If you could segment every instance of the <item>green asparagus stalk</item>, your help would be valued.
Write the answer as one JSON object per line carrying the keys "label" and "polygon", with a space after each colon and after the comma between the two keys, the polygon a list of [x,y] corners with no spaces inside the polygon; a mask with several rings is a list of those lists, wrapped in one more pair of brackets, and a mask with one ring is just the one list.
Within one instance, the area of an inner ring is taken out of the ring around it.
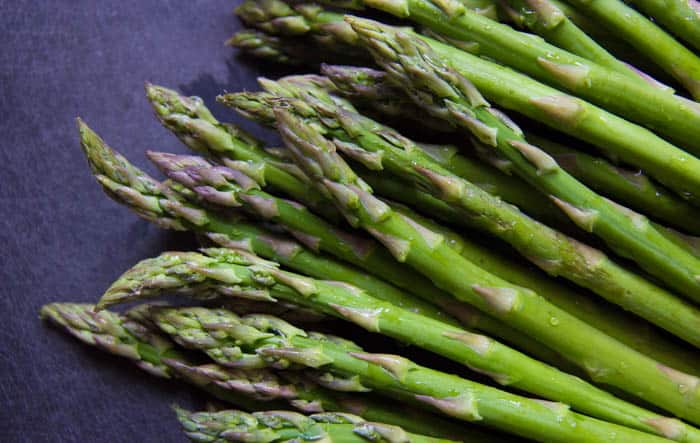
{"label": "green asparagus stalk", "polygon": [[[588,142],[601,149],[606,156],[638,167],[688,200],[697,201],[700,184],[700,159],[684,152],[660,138],[650,131],[633,124],[589,103],[537,82],[529,77],[517,73],[512,70],[431,39],[422,37],[441,57],[451,60],[458,71],[469,79],[486,97],[504,108],[514,110],[542,123]],[[292,9],[293,17],[303,19],[307,30],[299,32],[313,34],[317,32],[336,34],[349,43],[357,42],[357,35],[340,24],[343,16],[324,11],[303,15]],[[700,137],[680,137],[685,147],[697,142],[700,148]],[[251,26],[256,26],[254,14],[247,18]],[[271,33],[276,28],[268,26]]]}
{"label": "green asparagus stalk", "polygon": [[[300,304],[343,318],[364,328],[431,351],[492,377],[496,382],[555,401],[565,402],[581,412],[609,421],[647,431],[654,431],[645,423],[657,415],[620,400],[574,376],[569,375],[507,347],[489,338],[418,315],[373,298],[357,288],[338,286],[333,282],[312,279],[277,269],[274,264],[230,250],[206,250],[208,257],[197,253],[167,253],[154,259],[143,261],[127,272],[104,294],[98,306],[106,306],[159,295],[167,290],[196,298],[230,294],[231,285],[235,285],[237,291],[262,293],[267,296]],[[226,355],[221,356],[220,343],[207,342],[199,346],[211,357],[220,362],[231,357],[234,361],[225,364],[253,366],[261,365],[259,356],[255,354],[246,357],[232,344]],[[189,328],[185,327],[177,339],[183,346],[188,346]],[[250,331],[251,342],[263,338]],[[200,317],[201,310],[191,309],[192,316]],[[698,434],[693,439],[700,438],[700,432],[689,428],[688,432]],[[416,335],[416,325],[420,325],[420,333]]]}
{"label": "green asparagus stalk", "polygon": [[[569,286],[558,283],[555,279],[549,278],[536,268],[515,260],[474,241],[466,241],[454,232],[409,211],[410,218],[419,219],[424,226],[445,236],[448,244],[465,258],[481,268],[514,284],[531,289],[552,303],[617,340],[647,356],[693,375],[700,375],[698,371],[700,360],[694,348],[681,347],[676,341],[667,339],[648,323],[635,316],[625,313],[609,304],[598,303],[590,294],[574,290]],[[446,221],[455,225],[464,215],[449,205],[417,189],[409,183],[386,179],[382,174],[361,170],[360,175],[375,191],[393,200],[402,202],[430,214],[437,214]],[[405,213],[407,209],[393,203],[394,210]],[[466,325],[479,330],[489,331],[478,326],[478,317],[474,326]],[[575,372],[566,367],[567,372]]]}
{"label": "green asparagus stalk", "polygon": [[700,50],[700,6],[696,0],[689,0],[685,1],[679,0],[666,1],[652,0],[632,0],[630,3],[637,7],[677,37],[684,40],[692,45],[696,50]]}
{"label": "green asparagus stalk", "polygon": [[[329,278],[354,284],[392,303],[423,314],[450,322],[455,322],[433,306],[353,267],[317,254],[288,238],[282,238],[240,218],[223,216],[201,206],[191,204],[132,165],[122,156],[115,152],[80,120],[81,144],[96,177],[107,193],[118,201],[126,205],[144,218],[168,229],[189,229],[206,233],[220,241],[226,241],[228,245],[246,249],[283,264],[288,267],[313,276]],[[326,227],[326,238],[335,238],[333,244],[337,250],[345,252],[346,257],[358,257],[353,261],[360,262],[364,256],[379,257],[371,263],[377,267],[382,256],[372,252],[372,248],[381,251],[381,245],[374,246],[361,237],[339,230],[316,218],[311,219],[322,227]],[[277,199],[285,207],[293,207],[292,216],[300,216],[297,224],[302,224],[312,215],[296,204]],[[320,237],[298,231],[297,236],[305,241],[310,248],[318,251]],[[424,297],[429,297],[437,289],[431,289]],[[387,257],[386,262],[394,261],[391,257]],[[210,192],[209,197],[217,195]],[[237,171],[227,170],[233,174]],[[352,251],[359,250],[357,255]]]}
{"label": "green asparagus stalk", "polygon": [[406,88],[412,88],[409,93],[415,102],[434,115],[442,117],[467,131],[481,143],[494,149],[506,159],[518,175],[551,199],[582,229],[595,234],[605,241],[609,247],[622,256],[633,260],[644,269],[691,299],[700,300],[700,261],[695,256],[668,239],[653,226],[647,218],[600,196],[570,175],[550,156],[535,146],[528,144],[521,130],[509,119],[492,108],[469,81],[454,71],[444,60],[440,60],[428,46],[419,39],[384,28],[379,24],[367,20],[351,19],[353,28],[375,56],[376,61],[386,69],[391,79]]}
{"label": "green asparagus stalk", "polygon": [[365,229],[387,246],[397,260],[406,263],[460,300],[469,303],[538,340],[587,371],[594,380],[615,386],[692,421],[698,421],[700,401],[696,400],[699,392],[687,388],[689,379],[700,383],[697,378],[683,373],[679,379],[675,370],[670,377],[664,366],[635,351],[552,304],[532,291],[512,284],[478,267],[445,244],[444,237],[422,226],[419,231],[406,217],[394,212],[391,207],[373,196],[371,188],[355,174],[336,151],[336,147],[321,136],[310,125],[306,125],[287,109],[281,107],[276,110],[279,131],[297,162],[334,201],[350,223]]}
{"label": "green asparagus stalk", "polygon": [[214,363],[194,364],[177,350],[175,344],[166,336],[161,334],[155,325],[151,326],[148,306],[139,306],[132,309],[124,316],[105,310],[95,312],[94,304],[52,303],[41,308],[41,316],[89,345],[97,347],[104,351],[131,359],[141,368],[155,376],[180,379],[201,388],[221,400],[250,411],[292,407],[306,413],[338,411],[360,415],[368,420],[384,422],[400,426],[410,431],[438,437],[466,435],[477,441],[491,441],[485,434],[476,429],[459,425],[428,413],[416,410],[400,411],[390,404],[376,399],[369,395],[353,393],[353,389],[363,390],[362,385],[328,373],[275,372],[269,369],[247,370],[228,368]]}
{"label": "green asparagus stalk", "polygon": [[[637,80],[639,75],[633,68],[617,59],[569,19],[557,5],[548,0],[508,0],[504,8],[508,14],[518,26],[528,29],[552,44],[623,75],[632,76]],[[663,86],[654,82],[654,86]]]}
{"label": "green asparagus stalk", "polygon": [[[595,292],[608,300],[629,310],[675,334],[696,346],[700,345],[700,336],[694,332],[700,327],[700,310],[612,261],[602,252],[568,237],[524,215],[511,205],[505,203],[442,167],[407,139],[389,128],[346,109],[335,107],[332,100],[326,97],[317,89],[312,90],[313,94],[298,87],[293,92],[292,85],[277,83],[277,89],[284,89],[284,94],[304,97],[304,101],[290,100],[285,101],[288,113],[294,113],[308,124],[308,132],[316,131],[337,142],[336,148],[374,169],[388,168],[391,173],[411,181],[418,187],[461,209],[456,221],[460,224],[485,230],[511,244],[525,257],[550,274],[563,276]],[[268,118],[272,105],[279,104],[281,98],[272,101],[256,100],[248,109],[262,118]],[[274,86],[269,80],[266,85],[272,90]]]}
{"label": "green asparagus stalk", "polygon": [[[593,1],[571,0],[572,4],[604,26],[642,53],[649,55],[655,63],[685,87],[695,99],[700,98],[700,58],[653,22],[645,17],[633,8],[618,0],[597,0]],[[689,13],[692,8],[687,2],[683,9],[688,13],[685,19],[679,20],[676,12],[681,1],[664,2],[662,7],[660,1],[641,0],[632,2],[641,7],[653,8],[657,12],[661,10],[666,11],[662,15],[668,18],[676,14],[675,22],[685,22],[682,26],[697,27],[697,12]]]}
{"label": "green asparagus stalk", "polygon": [[278,63],[295,65],[306,64],[316,65],[329,59],[341,61],[347,61],[349,57],[360,62],[371,63],[371,58],[367,57],[367,53],[354,46],[349,45],[330,39],[309,42],[309,39],[294,37],[283,37],[270,35],[256,30],[244,30],[238,32],[226,42],[230,46],[238,48],[244,53],[273,62]]}
{"label": "green asparagus stalk", "polygon": [[[339,343],[318,334],[308,333],[273,317],[257,316],[239,317],[221,310],[215,311],[184,309],[161,309],[156,316],[156,321],[163,330],[175,335],[190,329],[193,347],[205,342],[215,347],[217,341],[223,350],[231,343],[238,343],[252,355],[259,355],[278,366],[297,365],[318,368],[344,376],[356,376],[361,384],[378,392],[412,402],[419,401],[444,414],[466,421],[477,421],[489,426],[539,441],[558,442],[608,442],[612,436],[620,441],[651,442],[668,441],[660,437],[590,418],[570,411],[566,405],[535,400],[511,394],[458,377],[423,367],[397,355],[365,353],[354,344]],[[675,429],[676,420],[659,417],[654,423],[663,423],[669,436]],[[251,334],[259,335],[261,339],[251,340]]]}
{"label": "green asparagus stalk", "polygon": [[[613,165],[602,158],[595,157],[570,146],[565,146],[534,134],[530,131],[525,131],[526,136],[546,152],[554,157],[566,171],[595,190],[615,200],[630,205],[634,210],[650,212],[657,219],[693,234],[700,234],[700,211],[671,192],[653,182],[641,171],[635,171]],[[414,119],[420,123],[424,116],[406,94],[404,89],[393,86],[388,80],[385,72],[368,68],[345,66],[322,65],[322,73],[333,82],[335,88],[332,92],[337,92],[353,101],[362,105],[372,106],[376,103],[382,104],[377,110],[397,118]],[[457,166],[465,158],[450,150],[441,149],[442,155],[433,157],[452,172],[476,183],[489,182],[478,179],[473,179]],[[507,162],[503,162],[501,158],[493,156],[492,150],[487,150],[492,155],[485,159],[496,166],[507,167]],[[527,208],[508,198],[501,192],[494,193],[529,213]],[[550,218],[530,212],[537,219],[546,221]],[[453,130],[455,126],[445,126]],[[521,188],[521,193],[527,191]]]}
{"label": "green asparagus stalk", "polygon": [[223,442],[230,441],[246,443],[256,443],[320,441],[326,442],[353,443],[377,442],[382,443],[447,443],[452,441],[410,433],[398,426],[366,421],[360,417],[345,413],[332,412],[307,416],[292,411],[259,411],[251,414],[235,410],[227,410],[215,412],[198,412],[194,413],[175,407],[177,416],[187,436],[194,442]]}

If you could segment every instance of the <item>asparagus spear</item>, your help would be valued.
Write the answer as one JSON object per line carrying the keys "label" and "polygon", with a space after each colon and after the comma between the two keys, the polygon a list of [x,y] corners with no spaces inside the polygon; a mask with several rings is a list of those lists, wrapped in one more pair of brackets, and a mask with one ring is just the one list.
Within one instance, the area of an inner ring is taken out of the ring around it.
{"label": "asparagus spear", "polygon": [[[594,380],[615,386],[692,421],[699,421],[697,393],[687,389],[687,380],[697,381],[696,377],[685,374],[681,378],[670,376],[656,363],[550,303],[532,291],[512,284],[478,267],[444,244],[444,237],[424,227],[418,231],[414,225],[371,194],[371,188],[357,176],[338,154],[335,147],[288,110],[281,107],[276,111],[280,133],[298,163],[320,188],[324,189],[350,222],[367,230],[390,249],[397,260],[408,264],[460,300],[469,303],[531,336],[587,371]],[[596,263],[597,259],[590,257],[589,263]],[[454,190],[467,190],[453,185]]]}
{"label": "asparagus spear", "polygon": [[692,45],[696,50],[700,50],[700,6],[696,0],[673,0],[669,1],[651,0],[632,0],[630,3],[637,7],[677,37],[684,40]]}
{"label": "asparagus spear", "polygon": [[[200,309],[195,312],[191,309],[161,309],[155,318],[163,330],[177,335],[184,328],[200,336],[200,340],[192,340],[194,347],[205,340],[212,345],[218,342],[224,348],[231,342],[239,343],[253,355],[259,355],[279,366],[294,364],[322,369],[345,376],[356,376],[362,384],[379,392],[405,400],[422,402],[449,416],[468,421],[479,421],[486,425],[539,441],[564,442],[608,442],[613,434],[621,441],[667,441],[653,435],[590,418],[570,411],[566,405],[535,400],[511,394],[454,376],[420,366],[400,356],[383,354],[371,354],[364,352],[355,345],[335,342],[317,334],[308,333],[274,318],[261,316],[238,317],[224,311],[208,312]],[[663,423],[669,436],[675,430],[676,420],[659,417],[654,423]],[[251,328],[266,339],[250,340]],[[212,326],[217,328],[213,334]]]}
{"label": "asparagus spear", "polygon": [[528,144],[521,130],[509,119],[491,108],[475,87],[451,68],[444,60],[440,60],[428,46],[419,39],[384,28],[379,24],[367,20],[351,19],[353,28],[375,56],[376,61],[386,69],[391,79],[405,88],[412,88],[409,92],[413,100],[435,116],[443,117],[468,132],[482,143],[494,149],[510,162],[515,173],[553,200],[579,227],[600,237],[617,253],[634,261],[647,271],[691,299],[700,300],[700,260],[659,232],[645,217],[600,196],[562,169],[553,158],[535,146]]}
{"label": "asparagus spear", "polygon": [[[410,431],[438,437],[448,437],[458,435],[467,435],[477,441],[491,441],[485,434],[476,429],[462,426],[418,410],[400,411],[390,404],[376,399],[366,394],[359,395],[352,392],[353,382],[327,373],[276,372],[270,369],[246,370],[227,368],[218,364],[195,364],[179,352],[174,343],[150,323],[150,307],[142,305],[132,309],[124,316],[105,310],[95,312],[94,305],[70,303],[53,303],[43,306],[40,312],[43,318],[59,326],[83,342],[107,352],[134,360],[138,366],[155,376],[180,379],[199,387],[223,401],[250,410],[293,407],[303,412],[341,411],[360,415],[369,420],[385,422],[403,427]],[[357,383],[353,384],[358,389],[363,388]]]}
{"label": "asparagus spear", "polygon": [[320,441],[326,442],[359,443],[373,442],[386,443],[447,443],[452,440],[442,439],[410,433],[398,426],[366,421],[360,417],[345,413],[331,412],[306,416],[292,411],[259,411],[251,414],[235,410],[227,410],[215,412],[198,412],[194,413],[175,407],[177,416],[187,436],[194,442],[221,442],[230,441],[248,443],[256,443]]}
{"label": "asparagus spear", "polygon": [[[307,91],[287,83],[278,85],[284,94],[304,97],[304,101],[288,99],[285,103],[288,113],[295,113],[297,123],[302,119],[309,124],[307,130],[317,137],[324,132],[329,139],[338,140],[337,147],[351,157],[368,163],[367,159],[375,159],[370,165],[374,169],[386,167],[394,174],[398,175],[460,209],[456,221],[464,225],[485,230],[513,245],[525,257],[550,274],[564,276],[675,334],[696,346],[700,345],[700,336],[694,332],[700,325],[700,311],[693,305],[680,299],[611,261],[602,252],[580,243],[522,214],[513,206],[506,204],[444,168],[419,149],[409,140],[389,128],[346,109],[335,107],[332,100],[317,89]],[[269,102],[258,100],[256,110],[260,117],[267,118],[272,105],[281,103],[279,98]],[[268,81],[267,85],[271,90],[275,87]]]}
{"label": "asparagus spear", "polygon": [[[651,212],[654,217],[680,229],[696,234],[700,234],[700,211],[671,192],[656,184],[641,171],[635,171],[613,165],[601,158],[595,157],[570,146],[565,146],[537,135],[530,131],[525,131],[526,136],[546,152],[554,157],[566,171],[588,185],[593,189],[617,201],[628,204],[636,210]],[[381,103],[380,111],[397,118],[414,119],[420,123],[424,116],[406,94],[404,89],[393,86],[388,80],[385,72],[363,67],[322,65],[322,73],[333,82],[334,90],[356,103],[368,106]],[[455,163],[461,163],[463,157],[448,150],[442,150],[443,156],[434,156],[445,167],[456,174],[469,179]],[[492,159],[490,163],[499,166],[507,166],[507,162],[503,162],[488,149]],[[518,202],[504,198],[525,210]],[[538,215],[534,216],[541,220],[548,220]],[[455,126],[444,126],[453,130]]]}
{"label": "asparagus spear", "polygon": [[[460,73],[468,78],[489,99],[507,109],[514,110],[554,128],[584,140],[601,149],[606,156],[638,167],[688,200],[696,201],[700,182],[700,159],[684,152],[660,138],[653,133],[577,98],[572,97],[504,67],[428,38],[422,37],[441,57],[450,59]],[[325,11],[303,16],[293,9],[294,16],[304,19],[310,34],[320,33],[337,35],[349,43],[357,42],[357,35],[340,24],[343,16]],[[687,137],[682,139],[685,147],[697,142],[700,147],[700,137]],[[255,15],[248,16],[250,26],[256,26]],[[276,28],[268,26],[272,33]],[[263,7],[264,3],[259,3],[257,7]]]}
{"label": "asparagus spear", "polygon": [[323,61],[330,59],[341,61],[346,61],[349,57],[360,62],[371,63],[371,58],[367,57],[367,53],[356,47],[339,42],[332,38],[318,41],[309,42],[307,38],[283,37],[270,35],[263,32],[252,30],[244,30],[238,32],[225,43],[236,48],[247,54],[273,62],[293,65],[306,64],[316,65]]}
{"label": "asparagus spear", "polygon": [[[673,77],[685,87],[695,99],[700,98],[700,59],[690,50],[676,40],[653,22],[642,15],[633,8],[618,0],[599,0],[593,1],[571,0],[572,4],[613,32],[640,52],[649,55],[656,64]],[[674,10],[682,1],[667,2],[660,8],[668,12],[661,14],[667,17],[674,14]],[[632,3],[656,9],[659,2],[641,0]],[[697,26],[697,14],[688,15],[685,21],[690,27]],[[685,10],[689,12],[690,6],[686,6]]]}
{"label": "asparagus spear", "polygon": [[[633,76],[637,81],[639,74],[628,65],[617,59],[569,19],[556,4],[548,0],[539,1],[523,0],[507,0],[504,8],[508,14],[518,26],[528,29],[552,44],[623,75]],[[661,86],[658,82],[652,86]]]}

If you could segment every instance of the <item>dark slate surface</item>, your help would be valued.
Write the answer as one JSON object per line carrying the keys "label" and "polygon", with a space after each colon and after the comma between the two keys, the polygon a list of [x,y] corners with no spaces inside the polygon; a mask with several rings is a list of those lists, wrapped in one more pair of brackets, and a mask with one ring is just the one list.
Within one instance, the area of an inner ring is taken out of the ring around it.
{"label": "dark slate surface", "polygon": [[[175,402],[190,407],[202,406],[202,399],[192,390],[149,377],[116,358],[111,358],[86,347],[41,323],[36,315],[41,304],[53,301],[94,302],[107,285],[131,264],[161,251],[191,246],[191,237],[159,231],[106,198],[90,175],[77,142],[74,118],[80,115],[113,146],[124,151],[129,158],[153,172],[142,151],[151,148],[185,152],[184,147],[155,121],[143,93],[143,82],[149,80],[210,99],[224,89],[255,88],[254,77],[263,72],[270,73],[269,67],[237,61],[222,42],[240,26],[231,12],[236,2],[219,0],[173,1],[100,1],[74,0],[34,1],[0,1],[0,124],[2,136],[0,155],[0,311],[3,325],[0,339],[0,442],[152,441],[184,441],[168,405]],[[239,121],[232,113],[213,104],[214,111],[230,120]]]}

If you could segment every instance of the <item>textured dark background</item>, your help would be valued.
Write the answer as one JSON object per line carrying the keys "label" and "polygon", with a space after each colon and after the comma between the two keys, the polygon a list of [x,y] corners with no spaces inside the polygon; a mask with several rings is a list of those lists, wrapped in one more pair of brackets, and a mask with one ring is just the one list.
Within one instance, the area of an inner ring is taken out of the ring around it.
{"label": "textured dark background", "polygon": [[[0,442],[150,441],[185,441],[168,406],[175,402],[189,407],[201,406],[202,399],[192,390],[147,376],[124,362],[80,345],[62,333],[39,322],[37,312],[42,304],[53,301],[94,302],[111,281],[136,261],[162,251],[191,245],[189,235],[162,232],[106,198],[90,175],[77,141],[74,118],[81,115],[106,141],[152,173],[142,153],[146,148],[185,152],[179,142],[157,123],[143,94],[143,82],[147,80],[210,99],[223,90],[253,89],[255,75],[271,72],[269,66],[237,60],[233,51],[222,44],[240,25],[231,12],[237,1],[211,0],[173,1],[136,0],[102,1],[74,0],[32,1],[0,0],[0,144],[0,316],[0,424]],[[232,113],[212,103],[213,111],[228,120],[239,121]]]}

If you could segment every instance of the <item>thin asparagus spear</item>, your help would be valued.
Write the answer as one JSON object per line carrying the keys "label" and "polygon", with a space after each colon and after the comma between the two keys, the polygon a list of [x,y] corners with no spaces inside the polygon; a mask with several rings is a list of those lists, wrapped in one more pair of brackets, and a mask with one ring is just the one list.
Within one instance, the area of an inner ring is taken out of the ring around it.
{"label": "thin asparagus spear", "polygon": [[[457,220],[460,224],[485,230],[511,244],[525,257],[550,274],[563,276],[597,293],[611,302],[631,311],[671,332],[696,346],[700,346],[700,333],[694,332],[700,329],[700,310],[690,303],[680,299],[609,259],[604,253],[570,238],[524,215],[511,205],[505,203],[444,168],[419,149],[408,139],[387,127],[344,108],[335,107],[332,99],[318,89],[306,90],[288,83],[276,86],[286,94],[304,97],[304,101],[290,99],[284,102],[289,113],[295,113],[297,122],[301,119],[308,123],[307,131],[338,141],[337,148],[349,156],[375,169],[386,167],[392,173],[412,182],[416,186],[457,207],[460,213]],[[280,103],[281,97],[271,101],[258,100],[249,108],[262,118],[268,118],[272,106]],[[271,91],[276,88],[267,80],[266,84]]]}
{"label": "thin asparagus spear", "polygon": [[[587,371],[594,380],[615,386],[692,421],[700,421],[699,380],[693,376],[673,371],[671,376],[664,366],[633,350],[550,303],[531,290],[516,286],[478,267],[445,244],[444,237],[422,226],[419,231],[409,219],[392,211],[391,207],[374,197],[368,185],[358,177],[336,151],[336,147],[321,136],[287,109],[281,107],[276,110],[279,131],[297,162],[321,189],[325,190],[351,223],[368,231],[390,249],[397,260],[406,263],[460,300],[469,303],[531,336]],[[467,190],[453,185],[454,190]],[[689,382],[695,387],[688,390]]]}
{"label": "thin asparagus spear", "polygon": [[[608,157],[636,166],[686,199],[697,203],[700,186],[700,159],[684,152],[660,138],[650,131],[631,123],[589,103],[547,86],[507,68],[428,38],[422,37],[441,57],[449,58],[459,72],[470,80],[486,97],[504,108],[514,110],[542,123],[588,142],[597,147]],[[316,33],[336,35],[349,43],[357,42],[357,35],[342,24],[342,16],[317,9],[314,15],[302,15],[296,10],[292,10],[293,17],[303,19],[306,25],[304,33]],[[696,142],[700,149],[700,137],[686,137],[682,140],[685,147]],[[257,26],[253,20],[257,15],[252,15],[248,17],[251,26]],[[275,26],[266,26],[274,34]],[[275,20],[264,23],[274,25]],[[258,7],[263,7],[264,3],[260,2]]]}
{"label": "thin asparagus spear", "polygon": [[303,64],[317,65],[321,62],[329,59],[347,61],[348,57],[364,63],[372,63],[366,52],[356,47],[331,39],[310,42],[309,39],[302,38],[274,36],[258,31],[249,29],[238,32],[225,43],[236,48],[247,54],[276,63],[296,65]]}
{"label": "thin asparagus spear", "polygon": [[700,261],[695,256],[668,239],[653,226],[647,218],[600,196],[570,175],[550,156],[538,148],[528,143],[519,127],[488,104],[475,87],[465,78],[456,73],[446,61],[441,59],[422,40],[385,28],[376,22],[351,18],[351,24],[362,40],[369,47],[377,62],[386,69],[391,79],[408,90],[412,99],[433,115],[444,118],[462,129],[485,145],[494,149],[510,162],[514,172],[556,203],[581,229],[593,233],[605,241],[609,247],[620,255],[634,261],[648,272],[691,299],[700,301]]}
{"label": "thin asparagus spear", "polygon": [[453,440],[442,439],[410,433],[398,426],[366,421],[361,417],[345,413],[331,412],[306,416],[295,412],[287,411],[258,411],[251,414],[235,410],[226,410],[214,412],[191,412],[175,407],[175,412],[187,436],[194,442],[221,442],[230,441],[248,443],[296,442],[315,441],[346,443],[364,443],[368,442],[389,443],[448,443]]}
{"label": "thin asparagus spear", "polygon": [[[693,234],[700,234],[700,211],[671,192],[653,182],[641,171],[635,171],[613,165],[605,160],[591,155],[569,146],[565,146],[537,135],[530,131],[525,131],[526,136],[546,152],[553,156],[565,170],[595,190],[619,202],[627,204],[638,211],[645,212],[657,219]],[[356,103],[372,107],[376,103],[382,103],[378,111],[389,114],[397,118],[414,119],[420,123],[424,117],[415,104],[406,94],[404,89],[395,87],[387,80],[385,72],[362,67],[322,65],[322,73],[334,83],[334,90]],[[441,165],[464,178],[471,179],[454,163],[461,162],[464,157],[443,148],[440,156],[434,156],[435,160],[440,161]],[[492,150],[488,150],[492,157],[491,163],[497,166],[507,167],[507,162],[503,162],[501,158],[493,157]],[[508,198],[501,192],[495,193],[529,213],[527,208]],[[545,221],[549,218],[532,213],[537,219]],[[455,129],[451,124],[443,127]],[[480,183],[480,179],[472,179],[476,183]],[[524,188],[521,192],[527,192]]]}
{"label": "thin asparagus spear", "polygon": [[[489,426],[539,441],[558,442],[607,442],[612,438],[620,441],[659,442],[668,441],[653,435],[587,417],[570,411],[566,405],[531,399],[511,394],[454,376],[420,366],[400,356],[383,354],[369,354],[347,340],[341,343],[318,334],[308,333],[273,317],[251,316],[241,318],[222,310],[183,309],[160,309],[155,315],[158,325],[166,332],[177,335],[184,330],[190,330],[202,338],[191,340],[194,347],[205,342],[212,348],[219,346],[224,349],[230,343],[238,343],[251,355],[259,355],[276,365],[285,366],[291,364],[319,368],[345,376],[357,376],[362,384],[381,393],[409,401],[423,402],[441,413],[466,421],[478,421]],[[670,422],[663,421],[668,424],[667,433],[677,430]],[[252,336],[261,337],[253,341]]]}
{"label": "thin asparagus spear", "polygon": [[[648,54],[655,63],[685,87],[695,99],[700,98],[700,58],[653,22],[642,15],[633,8],[618,0],[596,0],[592,1],[574,0],[569,0],[573,5],[605,27],[642,53]],[[648,7],[652,7],[653,1],[644,0],[632,2],[639,5],[644,4]],[[674,6],[664,1],[663,10],[673,10]],[[697,15],[693,14],[693,20],[685,20],[690,26],[693,21],[697,22]],[[682,1],[673,1],[679,5]]]}
{"label": "thin asparagus spear", "polygon": [[175,344],[155,327],[150,325],[149,307],[142,305],[132,309],[124,316],[106,310],[95,312],[94,305],[70,303],[53,303],[42,307],[41,314],[43,318],[59,326],[83,342],[107,352],[134,360],[138,366],[155,376],[180,379],[201,388],[219,399],[250,411],[277,408],[293,407],[305,413],[332,411],[341,411],[360,415],[368,420],[384,422],[400,426],[410,431],[438,437],[465,435],[478,441],[491,441],[486,434],[474,428],[462,426],[418,410],[400,411],[390,404],[376,399],[369,395],[352,393],[353,389],[363,390],[359,383],[348,380],[325,373],[291,372],[276,372],[270,369],[246,370],[227,368],[217,364],[194,364],[178,351]]}
{"label": "thin asparagus spear", "polygon": [[[633,76],[638,79],[639,74],[628,65],[617,59],[569,19],[557,5],[547,0],[507,0],[507,6],[503,7],[516,24],[529,30],[542,37],[547,41],[558,47],[569,51],[593,62],[626,76]],[[659,82],[651,85],[663,87]]]}
{"label": "thin asparagus spear", "polygon": [[700,50],[700,6],[696,0],[631,0],[630,3],[637,7],[677,37],[684,40],[692,45],[696,50]]}

